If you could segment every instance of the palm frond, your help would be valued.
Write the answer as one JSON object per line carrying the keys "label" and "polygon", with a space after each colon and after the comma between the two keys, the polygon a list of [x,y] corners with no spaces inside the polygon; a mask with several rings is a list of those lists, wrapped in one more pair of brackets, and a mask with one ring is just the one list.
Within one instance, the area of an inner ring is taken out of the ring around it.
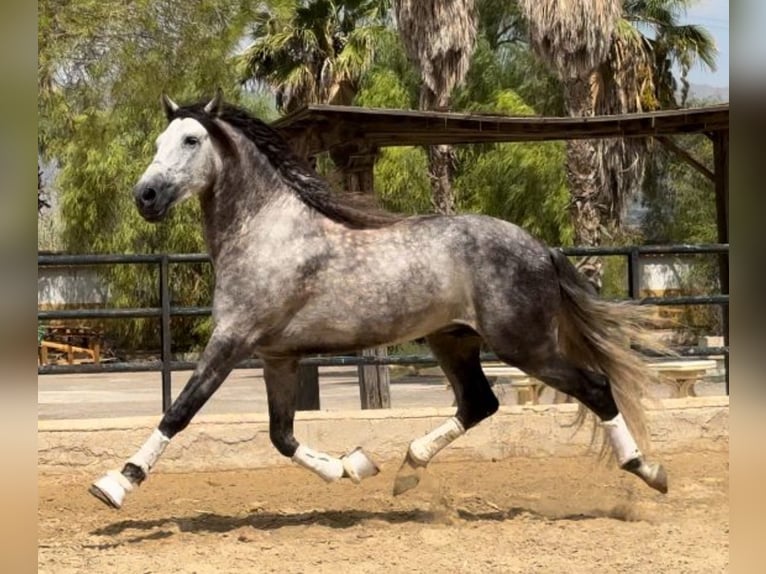
{"label": "palm frond", "polygon": [[468,70],[476,39],[476,8],[473,0],[456,0],[449,2],[423,2],[416,0],[395,0],[394,5],[399,33],[403,41],[410,60],[417,65],[424,83],[437,100],[443,100],[438,105],[443,105],[455,87],[462,82]]}
{"label": "palm frond", "polygon": [[339,92],[344,101],[351,101],[356,92],[361,75],[367,71],[374,57],[375,36],[382,28],[379,20],[382,7],[388,6],[388,0],[310,0],[306,2],[294,0],[272,0],[258,16],[250,30],[255,40],[234,60],[242,82],[258,79],[267,81],[277,95],[278,107],[282,110],[301,104],[334,100]]}
{"label": "palm frond", "polygon": [[667,44],[675,48],[671,53],[672,57],[683,66],[687,64],[691,66],[698,62],[712,71],[717,70],[716,59],[719,52],[713,37],[707,30],[700,26],[694,25],[683,25],[667,30],[665,37]]}
{"label": "palm frond", "polygon": [[597,67],[608,56],[614,29],[621,16],[622,2],[618,0],[606,0],[574,2],[561,2],[557,0],[520,0],[521,7],[529,26],[530,43],[537,54],[554,69],[562,79],[584,77]]}

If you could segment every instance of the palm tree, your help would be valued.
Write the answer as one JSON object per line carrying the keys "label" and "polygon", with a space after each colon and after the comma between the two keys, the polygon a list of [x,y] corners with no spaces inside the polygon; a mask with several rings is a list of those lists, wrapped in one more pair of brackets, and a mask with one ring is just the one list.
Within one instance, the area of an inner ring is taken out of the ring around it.
{"label": "palm tree", "polygon": [[[657,103],[662,108],[686,105],[689,86],[687,76],[692,67],[698,64],[715,71],[716,65],[717,49],[713,38],[707,30],[700,26],[691,24],[681,25],[680,20],[688,7],[701,0],[624,0],[623,20],[641,33],[641,39],[652,62],[652,71]],[[675,63],[681,72],[678,82],[672,73],[672,67]],[[681,86],[679,102],[676,96],[679,82]]]}
{"label": "palm tree", "polygon": [[387,31],[383,22],[387,0],[308,0],[271,0],[267,9],[257,14],[251,29],[253,40],[238,57],[239,75],[243,83],[254,81],[265,82],[274,90],[279,111],[288,113],[310,103],[327,103],[350,106],[359,89],[361,78],[373,61],[377,39]]}
{"label": "palm tree", "polygon": [[[450,98],[454,89],[464,81],[475,46],[477,13],[474,0],[394,0],[394,8],[400,36],[405,46],[409,58],[419,69],[422,81],[419,107],[423,110],[442,110],[450,108]],[[454,213],[455,201],[451,180],[455,158],[451,146],[440,145],[428,147],[429,172],[431,183],[433,204],[436,211],[442,213]]]}
{"label": "palm tree", "polygon": [[[596,115],[621,114],[671,108],[685,105],[689,86],[686,77],[691,67],[698,63],[714,70],[716,50],[714,41],[708,32],[699,26],[679,24],[681,12],[690,4],[689,0],[628,0],[624,4],[622,17],[614,31],[609,55],[595,73],[594,108]],[[616,224],[620,223],[627,200],[641,188],[649,140],[630,138],[598,140],[596,157],[600,159],[598,166],[603,187],[601,201],[607,220]],[[672,74],[673,63],[680,68],[680,103],[677,97],[679,83]]]}
{"label": "palm tree", "polygon": [[[576,117],[593,115],[593,81],[596,70],[607,58],[611,49],[613,33],[621,16],[622,2],[618,0],[601,0],[577,2],[559,2],[555,0],[520,0],[522,10],[527,19],[531,48],[557,75],[563,84],[565,104],[568,114]],[[576,245],[597,245],[601,243],[602,216],[598,199],[603,185],[599,178],[601,174],[595,169],[597,158],[595,142],[588,140],[572,140],[567,142],[567,174],[571,196],[570,211],[574,224]],[[600,275],[600,266],[582,269],[598,283]]]}
{"label": "palm tree", "polygon": [[[711,36],[698,26],[679,25],[680,16],[691,2],[686,0],[596,0],[589,2],[559,2],[555,0],[521,0],[521,7],[528,23],[530,43],[534,51],[557,75],[562,82],[566,109],[570,116],[590,116],[596,114],[621,114],[676,106],[676,81],[672,74],[672,63],[680,64],[682,85],[691,66],[698,62],[714,69],[715,49]],[[627,201],[640,187],[643,176],[647,141],[634,139],[573,140],[567,143],[567,171],[571,196],[570,211],[575,227],[575,243],[582,245],[598,246],[609,229],[619,226]],[[601,264],[599,260],[592,260],[582,269],[600,287]]]}

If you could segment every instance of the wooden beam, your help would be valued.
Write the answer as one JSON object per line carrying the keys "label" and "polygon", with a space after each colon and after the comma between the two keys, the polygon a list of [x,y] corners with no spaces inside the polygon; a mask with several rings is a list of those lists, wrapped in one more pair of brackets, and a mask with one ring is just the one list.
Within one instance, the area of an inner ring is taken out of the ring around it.
{"label": "wooden beam", "polygon": [[714,173],[691,155],[690,153],[679,146],[668,136],[654,136],[654,139],[661,143],[665,148],[674,153],[689,165],[695,169],[711,181],[715,183],[716,178]]}
{"label": "wooden beam", "polygon": [[[729,243],[729,187],[728,183],[729,175],[729,134],[727,130],[726,132],[716,132],[713,140],[714,154],[715,184],[717,215],[718,239],[720,243]],[[727,289],[728,287],[728,276],[727,278]]]}
{"label": "wooden beam", "polygon": [[271,124],[288,140],[305,138],[307,132],[315,128],[311,141],[302,143],[312,155],[355,140],[362,144],[380,147],[450,144],[488,143],[628,137],[668,136],[684,133],[703,133],[729,130],[729,104],[722,104],[709,107],[581,118],[528,116],[511,116],[364,108],[347,106],[313,105],[276,120]]}
{"label": "wooden beam", "polygon": [[[720,243],[729,243],[729,131],[720,131],[713,134],[714,163],[715,175],[715,191],[718,239]],[[721,292],[729,295],[729,258],[727,253],[721,253],[719,257],[719,268]],[[722,308],[722,327],[725,347],[729,345],[729,306],[725,304]],[[729,357],[727,353],[725,357],[726,383],[726,390],[729,394]]]}

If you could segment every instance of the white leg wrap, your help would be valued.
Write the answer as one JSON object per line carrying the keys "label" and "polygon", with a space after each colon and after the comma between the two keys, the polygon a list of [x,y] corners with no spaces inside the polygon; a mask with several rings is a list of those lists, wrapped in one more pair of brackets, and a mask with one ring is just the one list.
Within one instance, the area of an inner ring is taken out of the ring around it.
{"label": "white leg wrap", "polygon": [[139,450],[136,454],[127,461],[141,468],[147,475],[151,469],[156,463],[170,441],[171,440],[156,428],[149,438]]}
{"label": "white leg wrap", "polygon": [[410,444],[409,451],[410,456],[420,464],[425,465],[441,450],[466,432],[464,427],[456,417],[452,417],[444,423],[423,437],[416,439]]}
{"label": "white leg wrap", "polygon": [[326,481],[331,482],[340,479],[344,473],[344,469],[343,462],[339,459],[326,454],[315,451],[306,446],[300,445],[291,459],[301,466],[310,470],[318,475]]}
{"label": "white leg wrap", "polygon": [[605,428],[615,452],[618,463],[622,465],[631,460],[641,456],[641,453],[624,420],[621,413],[609,421],[601,422]]}

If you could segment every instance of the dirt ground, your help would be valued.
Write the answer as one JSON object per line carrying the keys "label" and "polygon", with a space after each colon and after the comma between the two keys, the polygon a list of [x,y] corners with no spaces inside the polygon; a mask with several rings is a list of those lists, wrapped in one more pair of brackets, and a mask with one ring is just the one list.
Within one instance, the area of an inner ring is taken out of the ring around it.
{"label": "dirt ground", "polygon": [[662,457],[669,474],[670,492],[664,496],[645,487],[638,479],[611,466],[594,466],[594,458],[509,459],[501,461],[433,462],[419,488],[395,498],[390,494],[397,463],[386,464],[381,474],[358,486],[348,482],[327,484],[299,467],[189,474],[155,474],[127,499],[122,511],[110,510],[86,492],[93,475],[39,475],[38,573],[117,572],[121,574],[270,572],[311,573],[503,572],[585,573],[626,572],[721,573],[729,570],[728,452],[699,452]]}

